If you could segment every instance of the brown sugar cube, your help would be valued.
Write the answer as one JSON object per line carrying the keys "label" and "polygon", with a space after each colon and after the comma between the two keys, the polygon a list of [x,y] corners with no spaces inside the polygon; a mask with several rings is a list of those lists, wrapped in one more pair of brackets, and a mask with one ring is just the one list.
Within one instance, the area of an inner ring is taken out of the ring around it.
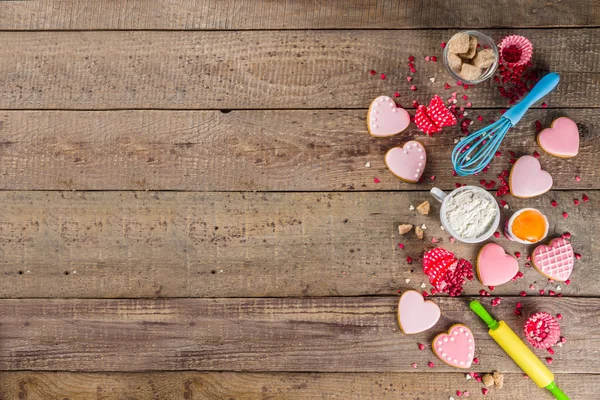
{"label": "brown sugar cube", "polygon": [[497,371],[493,373],[493,378],[495,386],[500,389],[503,387],[503,378],[504,378],[503,374]]}
{"label": "brown sugar cube", "polygon": [[485,386],[489,387],[494,385],[494,379],[492,375],[490,374],[485,374],[482,376],[482,380]]}
{"label": "brown sugar cube", "polygon": [[458,55],[452,53],[448,53],[447,59],[449,67],[455,72],[460,72],[463,61]]}
{"label": "brown sugar cube", "polygon": [[468,50],[464,53],[459,54],[460,57],[464,59],[471,59],[475,56],[478,42],[477,43],[477,38],[473,36],[469,36],[469,46]]}
{"label": "brown sugar cube", "polygon": [[476,79],[480,77],[482,72],[480,68],[472,65],[471,64],[463,63],[459,74],[463,79],[471,81]]}
{"label": "brown sugar cube", "polygon": [[423,240],[424,236],[424,232],[422,228],[418,226],[416,226],[415,229],[416,236],[420,239]]}
{"label": "brown sugar cube", "polygon": [[483,68],[484,69],[489,67],[497,60],[492,49],[483,49],[477,53],[473,59],[473,65],[479,68]]}
{"label": "brown sugar cube", "polygon": [[410,224],[402,224],[398,226],[399,234],[403,235],[411,231],[413,226]]}
{"label": "brown sugar cube", "polygon": [[427,215],[429,213],[430,209],[430,203],[427,201],[425,201],[417,207],[417,211],[421,214],[423,215]]}
{"label": "brown sugar cube", "polygon": [[470,36],[465,33],[461,32],[454,35],[449,41],[447,45],[448,47],[448,51],[455,54],[466,53],[469,49],[469,41]]}

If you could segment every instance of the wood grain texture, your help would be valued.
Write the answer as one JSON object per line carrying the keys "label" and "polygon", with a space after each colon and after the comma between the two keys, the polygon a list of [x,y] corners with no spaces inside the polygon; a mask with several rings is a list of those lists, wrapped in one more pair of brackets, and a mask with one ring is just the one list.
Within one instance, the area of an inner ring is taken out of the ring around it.
{"label": "wood grain texture", "polygon": [[[435,93],[442,93],[445,80],[454,85],[442,66],[440,42],[447,40],[455,32],[446,30],[360,31],[270,31],[198,32],[138,31],[104,32],[1,32],[0,40],[7,45],[0,47],[0,109],[230,109],[367,108],[372,99],[383,93],[400,92],[403,105],[409,105],[414,97],[421,103],[428,102]],[[535,46],[534,63],[544,70],[550,69],[561,74],[562,82],[545,100],[551,107],[600,107],[600,30],[586,29],[485,31],[498,41],[506,34],[525,34]],[[507,107],[507,101],[501,97],[492,80],[468,90],[470,101],[477,107]],[[412,83],[407,82],[408,69],[406,65],[409,55],[417,57],[417,73]],[[371,69],[387,74],[386,80],[368,74]],[[438,54],[439,62],[424,62],[423,57]],[[410,90],[411,83],[418,87],[417,93]]]}
{"label": "wood grain texture", "polygon": [[62,0],[45,1],[34,0],[30,1],[3,1],[0,16],[0,30],[61,30],[126,29],[192,30],[207,29],[216,30],[289,29],[366,29],[446,28],[533,27],[600,26],[600,14],[594,0],[574,1],[515,2],[497,1],[468,2],[463,0],[451,3],[428,0],[401,2],[389,0],[367,0],[314,2],[309,0],[291,1],[255,0],[242,2],[231,0],[139,0],[104,2],[89,0],[66,1]]}
{"label": "wood grain texture", "polygon": [[[519,369],[488,335],[486,326],[468,308],[468,300],[456,298],[435,298],[443,313],[435,329],[419,334],[407,336],[401,333],[396,322],[397,296],[390,297],[233,299],[107,300],[58,300],[54,299],[0,300],[0,318],[2,325],[0,332],[0,370],[97,371],[194,370],[272,372],[415,372],[410,363],[417,362],[424,372],[428,361],[437,360],[430,350],[419,351],[416,343],[430,343],[434,336],[459,321],[472,329],[480,362],[476,371],[498,370],[519,373]],[[496,317],[504,320],[519,332],[525,318],[538,311],[563,314],[561,332],[569,341],[561,348],[557,348],[552,368],[555,373],[599,373],[600,337],[597,312],[600,302],[598,298],[517,298],[503,298],[502,305],[493,309]],[[452,367],[437,361],[435,372],[458,372]],[[524,315],[517,317],[512,313],[517,301],[522,302]],[[545,357],[548,353],[544,350],[537,353]]]}
{"label": "wood grain texture", "polygon": [[[473,261],[480,246],[449,242],[449,235],[440,229],[439,208],[427,192],[353,193],[248,193],[42,192],[0,192],[0,269],[4,276],[0,281],[0,296],[4,298],[27,297],[83,297],[87,298],[188,297],[335,296],[394,294],[399,290],[416,289],[428,279],[423,275],[420,257],[424,251],[439,245]],[[583,256],[576,262],[571,285],[551,284],[533,269],[524,267],[525,257],[534,247],[511,243],[506,238],[494,239],[510,252],[519,251],[523,254],[520,263],[526,278],[496,288],[494,294],[515,295],[523,290],[536,295],[540,289],[555,290],[558,285],[566,296],[596,296],[600,294],[594,266],[598,264],[598,224],[589,223],[597,218],[600,192],[588,192],[591,201],[574,206],[572,200],[582,192],[555,192],[530,200],[507,198],[509,209],[503,211],[503,221],[519,208],[536,207],[547,215],[551,223],[549,239],[570,230],[574,249]],[[418,240],[413,232],[401,237],[396,227],[401,223],[426,224],[425,241]],[[417,206],[424,200],[432,200],[432,210],[426,217],[408,209],[410,204]],[[476,294],[484,287],[475,281],[467,284],[465,293]],[[552,208],[550,200],[557,200],[560,207]],[[415,259],[410,266],[406,261],[407,255]],[[568,211],[569,219],[561,217],[562,211]],[[398,248],[398,242],[405,245],[404,251]],[[534,282],[535,290],[527,289]]]}
{"label": "wood grain texture", "polygon": [[[502,156],[494,159],[489,172],[478,177],[453,177],[450,160],[455,139],[463,137],[458,128],[449,128],[430,139],[413,124],[402,134],[389,138],[374,138],[369,135],[365,126],[366,110],[323,110],[235,111],[225,114],[218,111],[122,111],[100,112],[47,111],[0,111],[0,188],[7,190],[159,190],[212,191],[281,191],[426,190],[433,186],[452,190],[456,183],[478,184],[481,178],[498,182],[497,175],[510,167],[511,151],[517,156],[539,152],[542,166],[553,175],[555,189],[600,189],[598,154],[600,150],[600,114],[594,109],[545,110],[537,109],[529,112],[520,124],[509,132],[501,147]],[[562,159],[548,155],[536,145],[534,121],[539,120],[547,127],[556,116],[569,116],[580,124],[582,133],[580,155],[571,159]],[[388,171],[383,161],[385,152],[414,138],[426,145],[428,159],[423,182],[417,185],[402,182]],[[468,116],[474,120],[471,131],[477,130],[499,115],[498,111],[471,109]]]}
{"label": "wood grain texture", "polygon": [[[0,375],[0,399],[49,400],[67,398],[71,400],[150,399],[173,400],[177,399],[196,400],[213,400],[230,399],[249,400],[284,399],[288,400],[327,399],[445,399],[455,395],[456,390],[469,391],[471,398],[479,398],[482,385],[474,380],[466,381],[463,373],[389,373],[246,373],[224,372],[198,372],[96,373],[38,372],[5,372]],[[536,388],[534,383],[518,374],[504,374],[504,388],[491,390],[485,399],[523,399],[535,392],[535,399],[549,400],[553,397],[547,392]],[[599,375],[587,374],[557,374],[554,379],[573,400],[587,400],[590,394],[600,391]]]}

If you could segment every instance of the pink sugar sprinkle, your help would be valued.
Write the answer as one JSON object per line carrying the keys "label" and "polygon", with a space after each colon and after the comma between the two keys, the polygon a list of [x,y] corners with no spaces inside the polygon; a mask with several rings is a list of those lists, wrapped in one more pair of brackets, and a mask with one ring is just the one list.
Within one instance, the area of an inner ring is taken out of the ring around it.
{"label": "pink sugar sprinkle", "polygon": [[527,295],[528,294],[524,291],[521,291],[519,295],[522,297],[526,297]]}
{"label": "pink sugar sprinkle", "polygon": [[542,288],[540,291],[539,289],[539,294],[542,295],[546,294],[545,293],[545,292]]}
{"label": "pink sugar sprinkle", "polygon": [[444,89],[448,90],[449,88],[450,90],[450,85],[448,83],[444,83]]}
{"label": "pink sugar sprinkle", "polygon": [[380,79],[383,80],[385,80],[386,79],[386,75],[383,73],[380,74]]}
{"label": "pink sugar sprinkle", "polygon": [[376,183],[380,183],[380,179],[379,178],[375,178],[373,179],[374,183],[378,184]]}
{"label": "pink sugar sprinkle", "polygon": [[577,182],[581,181],[581,180],[580,176],[576,176],[575,179]]}
{"label": "pink sugar sprinkle", "polygon": [[567,217],[568,219],[568,215],[569,216],[567,212],[563,212],[562,215],[562,217],[566,219]]}
{"label": "pink sugar sprinkle", "polygon": [[417,367],[417,363],[412,363],[411,366],[412,368],[416,369]]}
{"label": "pink sugar sprinkle", "polygon": [[466,100],[464,101],[468,100],[468,96],[466,94],[462,96],[463,100]]}
{"label": "pink sugar sprinkle", "polygon": [[521,257],[521,253],[517,251],[517,252],[514,253],[514,254],[516,258],[520,258]]}
{"label": "pink sugar sprinkle", "polygon": [[536,151],[534,151],[533,156],[536,158],[540,158],[540,154]]}
{"label": "pink sugar sprinkle", "polygon": [[438,238],[437,240],[434,236],[431,240],[432,243],[437,243],[438,242]]}
{"label": "pink sugar sprinkle", "polygon": [[406,78],[408,82],[411,82],[413,78],[410,76],[409,76]]}
{"label": "pink sugar sprinkle", "polygon": [[414,91],[418,90],[416,89],[418,88],[414,85],[411,85],[410,89]]}
{"label": "pink sugar sprinkle", "polygon": [[454,237],[450,237],[449,240],[451,243],[454,243],[456,239]]}
{"label": "pink sugar sprinkle", "polygon": [[476,118],[480,121],[483,121],[483,117],[481,115]]}
{"label": "pink sugar sprinkle", "polygon": [[421,349],[421,351],[425,349],[425,345],[421,343],[418,343],[418,347],[420,351]]}
{"label": "pink sugar sprinkle", "polygon": [[425,56],[424,59],[427,63],[428,62],[430,61],[430,57],[429,56]]}
{"label": "pink sugar sprinkle", "polygon": [[399,243],[398,246],[400,249],[404,249],[405,247],[406,246],[402,243]]}
{"label": "pink sugar sprinkle", "polygon": [[462,81],[458,81],[456,82],[457,86],[462,86]]}
{"label": "pink sugar sprinkle", "polygon": [[580,203],[579,199],[573,199],[573,202],[575,206],[578,206]]}
{"label": "pink sugar sprinkle", "polygon": [[434,175],[433,175],[430,177],[431,181],[435,181],[436,176]]}
{"label": "pink sugar sprinkle", "polygon": [[571,284],[571,280],[569,279],[568,279],[565,281],[564,282],[567,286]]}
{"label": "pink sugar sprinkle", "polygon": [[530,290],[534,290],[535,288],[534,284],[530,284],[529,287]]}
{"label": "pink sugar sprinkle", "polygon": [[415,57],[412,55],[411,54],[408,58],[408,60],[411,64],[412,63],[415,61]]}
{"label": "pink sugar sprinkle", "polygon": [[457,390],[456,393],[457,397],[461,397],[462,396],[462,392],[459,390]]}
{"label": "pink sugar sprinkle", "polygon": [[422,294],[422,295],[424,298],[429,296],[428,292],[427,291],[423,291]]}
{"label": "pink sugar sprinkle", "polygon": [[397,92],[394,92],[393,97],[397,98],[401,96],[400,95],[399,92],[395,91]]}
{"label": "pink sugar sprinkle", "polygon": [[494,237],[499,238],[500,236],[500,232],[494,232]]}
{"label": "pink sugar sprinkle", "polygon": [[433,362],[429,361],[428,363],[428,367],[430,368],[434,368],[435,366],[435,364]]}
{"label": "pink sugar sprinkle", "polygon": [[472,107],[472,103],[470,102],[469,101],[466,105],[466,107]]}
{"label": "pink sugar sprinkle", "polygon": [[557,207],[558,203],[554,200],[551,201],[551,206],[555,208]]}
{"label": "pink sugar sprinkle", "polygon": [[443,50],[446,46],[446,42],[441,42],[440,45],[440,46]]}
{"label": "pink sugar sprinkle", "polygon": [[406,259],[407,263],[410,264],[412,263],[413,259],[409,256],[407,256]]}

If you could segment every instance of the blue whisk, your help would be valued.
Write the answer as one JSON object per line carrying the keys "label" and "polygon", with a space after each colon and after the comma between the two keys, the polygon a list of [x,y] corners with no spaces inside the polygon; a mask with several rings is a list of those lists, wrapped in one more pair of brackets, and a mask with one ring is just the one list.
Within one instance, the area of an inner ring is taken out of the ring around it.
{"label": "blue whisk", "polygon": [[527,110],[535,103],[555,88],[559,82],[560,78],[558,74],[552,72],[543,77],[535,86],[523,100],[509,110],[496,122],[476,132],[470,134],[459,142],[455,147],[452,153],[452,161],[454,168],[458,175],[465,176],[477,173],[483,170],[489,163],[494,156],[508,130],[519,122]]}

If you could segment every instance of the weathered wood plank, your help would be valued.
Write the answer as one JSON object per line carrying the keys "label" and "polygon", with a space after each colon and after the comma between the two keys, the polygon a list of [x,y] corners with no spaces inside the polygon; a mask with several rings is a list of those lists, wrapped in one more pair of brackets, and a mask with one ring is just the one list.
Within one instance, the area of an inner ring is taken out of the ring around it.
{"label": "weathered wood plank", "polygon": [[[0,318],[2,325],[0,332],[0,370],[103,371],[182,370],[323,372],[412,372],[411,363],[416,362],[425,370],[427,362],[436,359],[430,350],[418,351],[417,342],[429,343],[435,335],[458,321],[469,325],[476,339],[476,353],[481,363],[474,369],[481,371],[498,370],[518,373],[519,369],[487,334],[487,328],[469,309],[465,299],[451,298],[435,299],[442,310],[442,317],[436,328],[422,334],[407,336],[400,332],[395,317],[396,297],[338,298],[206,299],[136,300],[63,300],[49,299],[0,301]],[[557,349],[551,369],[558,373],[599,373],[600,335],[597,328],[600,298],[552,298],[516,297],[503,299],[502,305],[493,309],[496,315],[519,330],[524,318],[534,312],[543,310],[564,315],[561,332],[568,340],[563,348]],[[517,317],[512,312],[518,300],[523,304],[524,316]],[[453,367],[437,362],[436,371],[457,372]],[[547,351],[540,351],[539,356],[547,356]]]}
{"label": "weathered wood plank", "polygon": [[[0,188],[6,190],[174,190],[206,191],[273,190],[279,191],[424,190],[434,186],[451,190],[457,182],[475,184],[482,178],[498,182],[497,176],[502,170],[511,168],[509,149],[518,156],[540,151],[542,165],[554,176],[554,189],[600,188],[598,169],[600,115],[595,109],[531,110],[519,125],[509,132],[501,148],[503,155],[492,162],[489,173],[466,178],[452,176],[450,157],[456,138],[463,137],[458,128],[448,129],[432,138],[427,137],[412,124],[408,130],[396,137],[381,139],[371,137],[365,128],[366,110],[235,111],[225,114],[218,111],[125,111],[103,112],[43,111],[0,111]],[[546,127],[559,115],[569,116],[582,125],[581,153],[569,160],[549,156],[538,147],[535,140],[535,121],[540,120]],[[393,176],[384,165],[384,155],[391,147],[401,145],[413,137],[423,142],[429,154],[423,184],[406,184]],[[496,111],[472,109],[468,116],[474,120],[473,131],[500,114]],[[485,122],[476,120],[481,115]],[[373,183],[376,176],[381,182]]]}
{"label": "weathered wood plank", "polygon": [[49,1],[34,0],[30,1],[3,1],[0,16],[0,29],[17,30],[48,30],[135,29],[187,30],[210,29],[227,30],[245,29],[368,29],[474,27],[541,27],[600,26],[600,14],[593,0],[550,2],[536,3],[527,1],[509,2],[486,1],[474,2],[465,1],[445,2],[426,0],[403,2],[388,0],[362,0],[349,2],[340,0],[317,2],[307,0],[283,1],[257,0],[240,2],[232,0],[211,1],[207,0],[132,0],[125,2],[102,2],[91,0]]}
{"label": "weathered wood plank", "polygon": [[[95,32],[1,32],[0,39],[5,45],[0,48],[0,109],[128,109],[151,108],[158,109],[355,108],[367,108],[371,100],[382,93],[398,90],[405,106],[416,97],[421,103],[429,101],[433,94],[443,92],[444,81],[451,81],[442,66],[440,42],[449,38],[454,30],[401,31],[307,31],[167,32],[163,31]],[[551,107],[600,107],[600,99],[600,29],[563,29],[557,30],[493,30],[486,32],[498,40],[507,33],[525,34],[535,45],[534,62],[561,74],[562,83],[546,100]],[[478,107],[505,107],[507,103],[499,94],[492,81],[468,90],[471,103]],[[408,55],[417,57],[417,73],[412,83],[406,82]],[[384,82],[377,76],[368,76],[371,69],[386,73],[388,77]],[[422,57],[438,54],[440,62],[424,62]],[[416,93],[410,90],[411,83],[419,87]]]}
{"label": "weathered wood plank", "polygon": [[[27,297],[84,297],[88,298],[187,297],[336,296],[395,294],[398,289],[418,288],[427,279],[422,272],[420,256],[424,250],[440,245],[467,259],[475,260],[479,246],[449,242],[449,235],[441,230],[438,217],[439,207],[426,192],[356,193],[258,193],[36,192],[0,192],[0,266],[3,277],[0,281],[0,296],[4,298]],[[537,207],[551,220],[550,238],[570,230],[574,247],[583,256],[576,263],[571,286],[560,285],[564,295],[600,296],[594,265],[598,264],[599,224],[593,224],[600,208],[600,192],[588,192],[591,201],[574,206],[572,199],[581,196],[581,191],[553,192],[536,199],[507,199],[510,210],[503,210],[504,220],[515,210],[525,207]],[[531,294],[556,287],[531,268],[524,268],[525,256],[532,248],[495,238],[510,252],[522,251],[521,268],[526,278],[496,288],[494,294],[515,295],[524,290]],[[401,223],[426,224],[426,241],[419,241],[413,233],[400,237],[396,227]],[[432,211],[427,217],[408,208],[428,199],[432,200]],[[471,282],[464,293],[477,294],[483,287],[477,282]],[[552,208],[550,200],[557,200],[560,207]],[[414,258],[412,265],[407,265],[406,256]],[[406,244],[404,251],[398,248],[398,243]],[[433,236],[439,240],[438,245],[431,242]],[[568,210],[568,220],[560,215]],[[536,290],[527,289],[534,282]]]}
{"label": "weathered wood plank", "polygon": [[[64,398],[72,400],[87,400],[91,398],[109,399],[184,399],[188,400],[203,399],[238,399],[242,400],[269,399],[303,400],[309,399],[444,399],[455,395],[456,390],[469,391],[471,397],[478,397],[482,386],[474,380],[466,381],[462,373],[322,373],[259,373],[203,372],[101,373],[34,372],[21,371],[0,373],[0,397],[4,399],[45,400]],[[550,394],[536,388],[534,383],[518,374],[504,374],[504,388],[490,391],[486,398],[493,399],[523,399],[534,393],[537,400],[552,399]],[[598,375],[588,374],[556,374],[555,380],[571,399],[587,399],[589,394],[600,391],[600,382]]]}

